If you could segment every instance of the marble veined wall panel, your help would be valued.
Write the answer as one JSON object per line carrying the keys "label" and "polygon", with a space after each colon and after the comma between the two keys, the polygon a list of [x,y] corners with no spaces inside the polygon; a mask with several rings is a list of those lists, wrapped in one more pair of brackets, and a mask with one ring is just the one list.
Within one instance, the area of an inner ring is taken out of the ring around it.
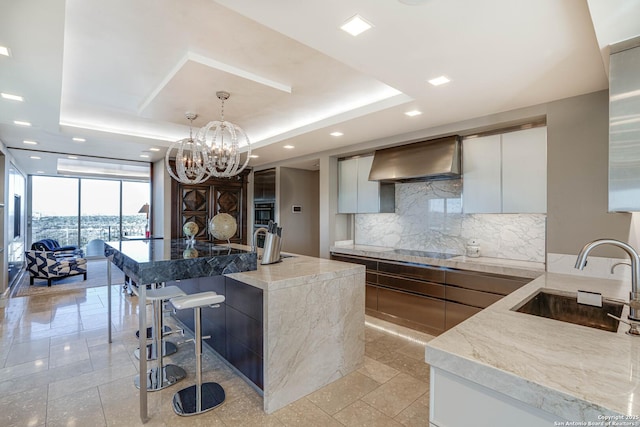
{"label": "marble veined wall panel", "polygon": [[305,285],[283,288],[265,292],[265,371],[264,408],[267,413],[271,413],[341,377],[362,367],[364,360],[364,321],[365,275],[363,269],[360,273],[326,280],[308,281]]}
{"label": "marble veined wall panel", "polygon": [[400,184],[396,184],[396,212],[392,214],[355,214],[355,244],[393,247],[407,249],[464,254],[469,240],[476,239],[481,247],[481,256],[541,262],[545,262],[545,246],[546,214],[462,214],[462,180],[457,180],[436,181]]}

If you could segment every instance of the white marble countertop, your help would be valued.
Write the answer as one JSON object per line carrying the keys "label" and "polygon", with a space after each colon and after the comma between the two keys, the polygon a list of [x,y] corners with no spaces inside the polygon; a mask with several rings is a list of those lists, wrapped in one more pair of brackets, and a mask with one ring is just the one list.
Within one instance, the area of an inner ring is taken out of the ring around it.
{"label": "white marble countertop", "polygon": [[[606,331],[516,312],[510,310],[541,288],[557,289],[570,292],[581,290],[601,292],[603,296],[627,302],[631,284],[627,281],[596,279],[550,273],[546,273],[533,281],[431,341],[427,343],[425,361],[434,366],[571,421],[600,421],[597,415],[640,415],[640,394],[637,400],[634,395],[640,392],[640,338],[625,334],[628,326],[621,323],[617,333]],[[629,308],[625,306],[622,317],[626,318]]]}
{"label": "white marble countertop", "polygon": [[507,275],[520,277],[535,278],[544,273],[545,269],[544,263],[483,257],[476,258],[472,258],[464,256],[458,256],[447,259],[432,258],[399,254],[393,252],[394,248],[362,245],[339,245],[337,246],[331,246],[330,251],[343,254],[369,257],[390,260],[411,262],[465,270]]}
{"label": "white marble countertop", "polygon": [[263,265],[258,261],[258,270],[227,274],[227,276],[263,290],[273,290],[302,285],[319,281],[348,276],[355,274],[360,270],[364,271],[365,266],[300,255],[294,255],[285,259],[278,263]]}

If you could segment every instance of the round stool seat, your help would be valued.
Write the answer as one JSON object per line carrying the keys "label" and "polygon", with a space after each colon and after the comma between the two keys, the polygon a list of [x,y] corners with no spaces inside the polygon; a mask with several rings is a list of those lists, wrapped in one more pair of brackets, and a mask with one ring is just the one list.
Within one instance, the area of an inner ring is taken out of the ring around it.
{"label": "round stool seat", "polygon": [[210,291],[198,293],[184,296],[180,296],[170,299],[171,304],[178,310],[189,309],[219,304],[225,301],[225,295],[218,295],[216,292]]}
{"label": "round stool seat", "polygon": [[[187,294],[177,286],[166,286],[147,290],[146,296],[146,300],[151,301],[155,304],[173,298],[186,296]],[[174,343],[162,340],[161,341],[160,348],[162,348],[162,356],[168,356],[174,354],[179,350]],[[158,356],[158,350],[155,343],[147,344],[146,351],[147,360],[156,360]],[[139,359],[140,357],[140,352],[139,348],[134,351],[134,356]],[[147,331],[147,337],[150,338],[152,334],[148,328]],[[165,334],[165,329],[163,325],[161,337]],[[159,306],[155,309],[162,311],[162,307]],[[139,336],[139,332],[138,330],[137,336]]]}
{"label": "round stool seat", "polygon": [[146,299],[151,301],[158,300],[165,300],[183,296],[186,296],[186,293],[176,286],[165,286],[165,287],[147,290]]}

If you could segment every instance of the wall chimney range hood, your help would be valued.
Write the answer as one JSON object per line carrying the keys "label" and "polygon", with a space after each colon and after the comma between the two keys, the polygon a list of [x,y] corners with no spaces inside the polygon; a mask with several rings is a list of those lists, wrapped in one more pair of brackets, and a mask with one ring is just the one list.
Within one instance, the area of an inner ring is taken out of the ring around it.
{"label": "wall chimney range hood", "polygon": [[369,181],[394,182],[409,182],[433,180],[454,179],[461,178],[461,137],[456,135],[437,139],[418,142],[375,151],[373,162],[369,176]]}

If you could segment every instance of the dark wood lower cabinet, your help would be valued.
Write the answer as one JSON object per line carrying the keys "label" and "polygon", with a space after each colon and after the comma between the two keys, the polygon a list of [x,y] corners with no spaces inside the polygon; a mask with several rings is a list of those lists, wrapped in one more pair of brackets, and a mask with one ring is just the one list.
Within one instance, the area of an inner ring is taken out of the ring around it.
{"label": "dark wood lower cabinet", "polygon": [[[207,291],[213,291],[219,294],[225,295],[225,302],[217,308],[211,308],[207,307],[202,309],[202,336],[212,335],[203,342],[213,349],[262,390],[264,385],[263,334],[263,295],[262,290],[230,278],[218,276],[178,281],[170,284],[179,286],[185,293],[190,294]],[[176,317],[190,330],[194,331],[194,317],[193,310],[181,310],[176,313]]]}
{"label": "dark wood lower cabinet", "polygon": [[398,324],[437,335],[451,328],[487,307],[532,280],[531,279],[460,270],[442,267],[394,261],[388,261],[365,257],[340,254],[331,254],[333,260],[366,265],[366,291],[365,308],[367,314]]}

